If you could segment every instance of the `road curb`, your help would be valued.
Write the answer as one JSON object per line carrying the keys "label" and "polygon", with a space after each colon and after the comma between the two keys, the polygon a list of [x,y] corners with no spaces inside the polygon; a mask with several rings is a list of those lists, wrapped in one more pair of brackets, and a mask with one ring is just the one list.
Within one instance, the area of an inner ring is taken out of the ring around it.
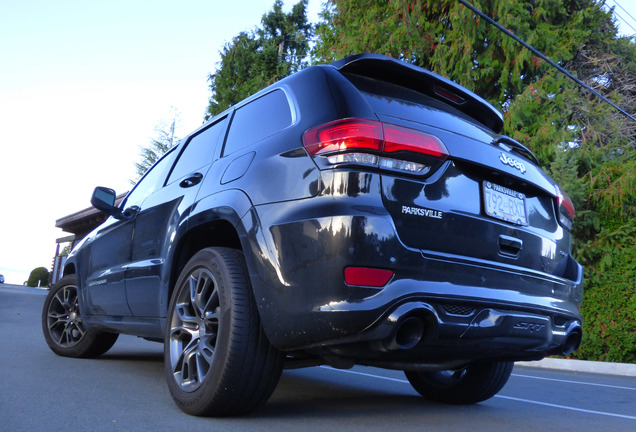
{"label": "road curb", "polygon": [[578,360],[546,358],[539,361],[517,362],[515,365],[539,368],[561,370],[575,372],[597,373],[602,374],[623,376],[636,377],[636,364],[629,364]]}

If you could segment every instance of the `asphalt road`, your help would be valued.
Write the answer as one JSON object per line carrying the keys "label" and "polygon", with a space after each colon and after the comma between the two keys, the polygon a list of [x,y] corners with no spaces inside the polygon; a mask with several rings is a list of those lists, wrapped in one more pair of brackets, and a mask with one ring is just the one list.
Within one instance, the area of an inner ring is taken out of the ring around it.
{"label": "asphalt road", "polygon": [[178,431],[197,430],[230,432],[235,431],[390,431],[548,431],[636,431],[636,378],[582,373],[571,373],[516,366],[508,385],[497,396],[483,403],[471,406],[448,406],[426,402],[415,393],[400,372],[360,367],[345,371],[322,367],[285,371],[278,387],[270,400],[263,408],[246,418],[230,419],[197,418],[182,413],[172,402],[163,375],[162,345],[131,337],[122,337],[108,353],[99,359],[80,360],[57,357],[47,347],[41,334],[40,313],[46,291],[0,284],[0,431],[14,432],[27,431]]}

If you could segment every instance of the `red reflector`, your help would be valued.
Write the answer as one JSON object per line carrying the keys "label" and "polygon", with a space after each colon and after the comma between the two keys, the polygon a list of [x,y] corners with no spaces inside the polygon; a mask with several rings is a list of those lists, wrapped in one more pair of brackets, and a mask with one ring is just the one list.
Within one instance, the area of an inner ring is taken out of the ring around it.
{"label": "red reflector", "polygon": [[448,151],[440,139],[432,135],[422,132],[394,125],[385,125],[384,132],[385,141],[384,152],[388,153],[404,151],[422,153],[439,158],[445,159],[448,155]]}
{"label": "red reflector", "polygon": [[393,272],[390,270],[371,268],[361,267],[347,267],[344,271],[345,282],[349,285],[375,287],[382,287],[388,283],[393,276]]}
{"label": "red reflector", "polygon": [[373,120],[355,119],[345,119],[336,121],[308,130],[303,137],[303,144],[311,156],[360,149],[376,152],[380,151],[382,143],[382,127],[381,123]]}

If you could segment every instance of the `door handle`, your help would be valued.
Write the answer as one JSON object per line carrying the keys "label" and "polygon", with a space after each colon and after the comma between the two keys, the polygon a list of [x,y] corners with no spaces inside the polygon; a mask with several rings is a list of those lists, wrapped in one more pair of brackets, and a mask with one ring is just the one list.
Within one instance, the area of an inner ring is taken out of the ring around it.
{"label": "door handle", "polygon": [[194,173],[187,178],[183,180],[178,185],[182,188],[188,188],[196,185],[200,183],[204,176],[200,173]]}

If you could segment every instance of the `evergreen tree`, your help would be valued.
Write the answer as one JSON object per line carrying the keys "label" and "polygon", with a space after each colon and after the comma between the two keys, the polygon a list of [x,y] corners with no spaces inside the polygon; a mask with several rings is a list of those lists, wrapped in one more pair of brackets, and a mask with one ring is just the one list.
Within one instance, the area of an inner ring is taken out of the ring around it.
{"label": "evergreen tree", "polygon": [[307,57],[309,53],[309,40],[312,35],[312,25],[308,22],[306,14],[307,0],[300,0],[289,13],[282,12],[283,0],[276,0],[271,11],[262,16],[261,26],[250,32],[242,32],[223,48],[219,68],[209,76],[210,88],[212,94],[206,116],[206,120],[267,86],[307,66]]}
{"label": "evergreen tree", "polygon": [[140,147],[140,153],[141,161],[136,163],[137,180],[130,180],[131,184],[135,184],[161,157],[167,151],[178,143],[180,139],[175,136],[175,131],[178,121],[178,115],[175,113],[170,124],[161,123],[155,127],[155,136],[151,140],[149,146],[145,147]]}
{"label": "evergreen tree", "polygon": [[[502,107],[511,99],[548,70],[547,64],[455,0],[423,1],[419,0],[328,0],[321,15],[324,21],[317,28],[318,42],[314,53],[320,61],[329,62],[344,56],[364,52],[375,52],[410,62],[434,71],[455,81]],[[608,13],[592,0],[538,0],[534,1],[500,0],[478,0],[471,3],[557,62],[564,65],[571,61],[584,44],[595,40],[595,34],[590,34],[590,29],[615,32],[615,28],[599,29],[601,22],[610,22]]]}

